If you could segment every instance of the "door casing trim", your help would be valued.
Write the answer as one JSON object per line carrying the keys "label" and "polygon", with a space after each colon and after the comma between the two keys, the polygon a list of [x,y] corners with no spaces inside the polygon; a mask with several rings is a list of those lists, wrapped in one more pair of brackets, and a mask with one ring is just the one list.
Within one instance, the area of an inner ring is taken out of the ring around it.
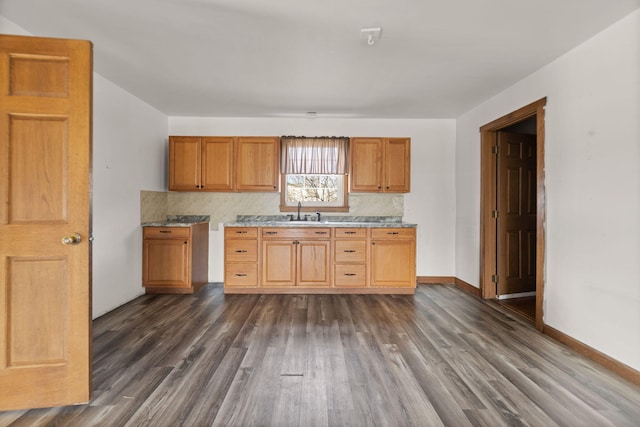
{"label": "door casing trim", "polygon": [[495,209],[497,198],[496,180],[497,166],[496,155],[491,151],[496,142],[496,134],[499,130],[531,117],[536,116],[536,130],[537,134],[536,143],[537,158],[536,167],[536,188],[537,192],[536,213],[536,311],[535,327],[541,332],[544,326],[543,317],[545,259],[545,199],[544,176],[544,151],[545,131],[544,110],[547,99],[545,97],[480,127],[481,139],[481,177],[480,222],[480,291],[483,299],[491,299],[496,297],[496,291],[492,276],[497,274],[496,267],[496,221],[491,212]]}

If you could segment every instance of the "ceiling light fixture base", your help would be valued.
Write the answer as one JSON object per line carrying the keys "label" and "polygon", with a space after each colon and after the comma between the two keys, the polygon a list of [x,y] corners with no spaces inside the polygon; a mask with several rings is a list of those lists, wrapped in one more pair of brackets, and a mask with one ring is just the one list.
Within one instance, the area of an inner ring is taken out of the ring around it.
{"label": "ceiling light fixture base", "polygon": [[381,36],[382,28],[380,27],[371,27],[367,28],[362,28],[361,31],[361,35],[366,41],[367,45],[372,45],[376,43],[380,38]]}

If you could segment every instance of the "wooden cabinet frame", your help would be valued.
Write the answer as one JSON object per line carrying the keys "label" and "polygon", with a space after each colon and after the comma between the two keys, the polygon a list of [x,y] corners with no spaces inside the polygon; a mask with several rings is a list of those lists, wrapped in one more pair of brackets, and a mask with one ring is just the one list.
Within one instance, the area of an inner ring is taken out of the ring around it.
{"label": "wooden cabinet frame", "polygon": [[416,228],[384,228],[302,227],[230,227],[225,229],[225,293],[379,293],[414,294],[416,285]]}
{"label": "wooden cabinet frame", "polygon": [[351,138],[350,145],[350,178],[349,187],[351,192],[369,192],[402,193],[410,192],[410,138],[359,138]]}
{"label": "wooden cabinet frame", "polygon": [[217,136],[169,136],[168,187],[172,191],[268,192],[276,192],[279,188],[279,137],[239,137]]}
{"label": "wooden cabinet frame", "polygon": [[188,227],[143,227],[143,264],[142,281],[146,293],[179,293],[190,294],[195,292],[208,282],[208,261],[209,223],[199,223]]}

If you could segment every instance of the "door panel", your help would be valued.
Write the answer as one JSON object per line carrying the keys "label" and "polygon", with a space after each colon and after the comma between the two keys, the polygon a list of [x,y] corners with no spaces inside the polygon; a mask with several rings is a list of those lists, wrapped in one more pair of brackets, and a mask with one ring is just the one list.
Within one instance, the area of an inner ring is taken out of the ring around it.
{"label": "door panel", "polygon": [[66,182],[68,176],[67,163],[68,144],[67,135],[68,119],[52,116],[9,114],[9,126],[11,137],[9,141],[10,165],[9,180],[10,184],[9,199],[9,223],[66,222],[67,216],[66,208],[68,204]]}
{"label": "door panel", "polygon": [[535,252],[536,228],[536,136],[532,135],[503,132],[497,133],[498,154],[497,194],[498,204],[497,233],[498,248],[497,265],[498,276],[497,295],[500,296],[535,291]]}
{"label": "door panel", "polygon": [[298,247],[297,286],[330,286],[331,283],[330,278],[331,271],[330,266],[331,259],[330,254],[330,249],[331,241],[300,241],[297,245]]}
{"label": "door panel", "polygon": [[295,274],[296,266],[296,245],[291,241],[270,241],[264,240],[262,244],[262,285],[266,287],[285,287],[294,286],[296,278]]}
{"label": "door panel", "polygon": [[385,141],[385,161],[384,165],[385,187],[386,192],[410,192],[410,140],[406,138],[399,139],[390,139]]}
{"label": "door panel", "polygon": [[[90,397],[91,290],[89,237],[91,232],[90,200],[92,48],[90,42],[0,35],[0,410],[58,406],[87,402]],[[80,236],[80,241],[69,239],[65,245],[61,239],[74,233]]]}

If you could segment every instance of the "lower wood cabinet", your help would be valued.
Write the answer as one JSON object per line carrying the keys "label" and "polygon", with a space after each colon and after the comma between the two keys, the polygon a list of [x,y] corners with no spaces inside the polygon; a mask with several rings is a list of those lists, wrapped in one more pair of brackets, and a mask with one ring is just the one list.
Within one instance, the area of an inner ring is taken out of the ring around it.
{"label": "lower wood cabinet", "polygon": [[330,264],[331,260],[330,229],[326,228],[263,228],[262,235],[262,287],[329,287],[331,283],[331,273]]}
{"label": "lower wood cabinet", "polygon": [[198,223],[190,226],[170,227],[143,227],[143,265],[142,280],[146,293],[192,293],[208,282],[208,259],[209,223]]}
{"label": "lower wood cabinet", "polygon": [[365,228],[334,228],[334,286],[340,288],[363,288],[367,287],[369,282],[368,276],[368,241],[369,229]]}
{"label": "lower wood cabinet", "polygon": [[416,230],[412,228],[377,228],[371,230],[371,254],[370,258],[371,272],[371,286],[378,288],[410,288],[415,287],[416,278],[415,263]]}
{"label": "lower wood cabinet", "polygon": [[224,283],[225,289],[236,288],[257,288],[259,283],[258,268],[258,227],[234,227],[232,228],[225,228],[224,232],[225,240],[225,262]]}
{"label": "lower wood cabinet", "polygon": [[225,231],[225,293],[414,293],[416,284],[415,256],[416,228],[281,227],[227,227]]}

